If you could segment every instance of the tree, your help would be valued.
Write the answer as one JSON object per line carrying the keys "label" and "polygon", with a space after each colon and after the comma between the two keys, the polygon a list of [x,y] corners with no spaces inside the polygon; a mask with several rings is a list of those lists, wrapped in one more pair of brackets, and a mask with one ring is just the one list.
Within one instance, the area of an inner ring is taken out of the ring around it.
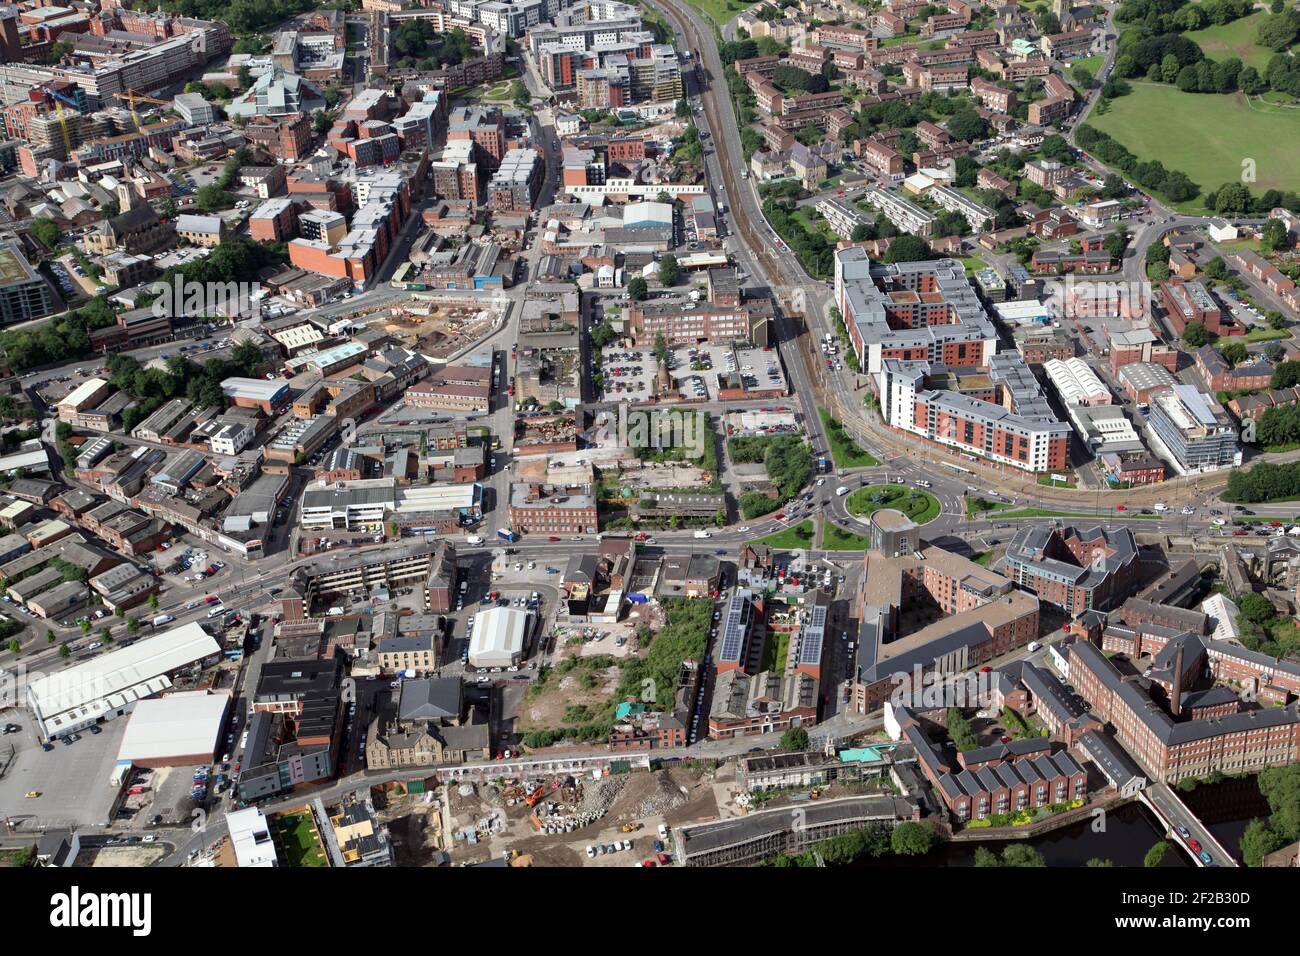
{"label": "tree", "polygon": [[58,243],[62,233],[58,226],[53,220],[43,217],[39,217],[32,220],[30,228],[31,235],[44,246],[48,249],[53,249]]}
{"label": "tree", "polygon": [[[1128,191],[1121,177],[1113,173],[1106,176],[1100,194],[1107,199],[1120,199],[1126,196]],[[1148,260],[1151,249],[1155,249],[1159,252],[1163,249],[1159,244],[1155,244],[1148,249]],[[1164,257],[1163,251],[1160,257]]]}
{"label": "tree", "polygon": [[1091,868],[1109,868],[1114,866],[1114,862],[1106,858],[1090,858],[1085,865]]}
{"label": "tree", "polygon": [[127,620],[127,629],[128,633],[133,635],[139,632],[140,626],[139,619],[133,616]]}
{"label": "tree", "polygon": [[204,212],[212,212],[227,209],[234,205],[234,197],[216,184],[209,184],[200,188],[195,194],[195,207]]}
{"label": "tree", "polygon": [[1045,860],[1042,854],[1033,847],[1024,843],[1013,843],[1004,849],[1002,855],[1003,865],[1009,867],[1032,868],[1040,868],[1045,867]]}
{"label": "tree", "polygon": [[923,239],[911,234],[904,234],[893,239],[885,253],[885,262],[890,263],[920,261],[935,258],[929,246]]}
{"label": "tree", "polygon": [[1229,274],[1225,261],[1221,256],[1216,255],[1205,265],[1203,271],[1206,277],[1218,281],[1228,280]]}
{"label": "tree", "polygon": [[58,652],[59,657],[65,659],[69,658],[72,652],[68,644],[65,642],[60,645]]}
{"label": "tree", "polygon": [[1265,255],[1281,249],[1285,249],[1288,241],[1288,229],[1281,219],[1268,218],[1260,229],[1260,251]]}
{"label": "tree", "polygon": [[655,336],[653,349],[657,360],[661,364],[667,364],[669,357],[669,350],[667,341],[664,335],[660,333]]}
{"label": "tree", "polygon": [[11,653],[16,655],[21,652],[21,645],[17,638],[12,638],[8,644],[8,649]]}
{"label": "tree", "polygon": [[1243,862],[1250,867],[1261,866],[1265,857],[1285,845],[1283,837],[1271,828],[1267,822],[1254,818],[1247,827],[1240,840]]}
{"label": "tree", "polygon": [[1285,347],[1277,342],[1271,342],[1266,345],[1264,350],[1266,358],[1272,363],[1276,364],[1282,361],[1286,353]]}
{"label": "tree", "polygon": [[1210,334],[1204,325],[1199,322],[1191,322],[1185,327],[1182,338],[1185,344],[1192,348],[1199,348],[1209,343],[1210,339]]}
{"label": "tree", "polygon": [[806,729],[801,726],[792,726],[783,733],[780,742],[780,749],[789,752],[798,752],[807,751],[809,744],[809,736]]}
{"label": "tree", "polygon": [[1075,64],[1071,69],[1071,76],[1077,84],[1086,89],[1091,87],[1094,81],[1095,77],[1092,71],[1082,64]]}
{"label": "tree", "polygon": [[648,293],[648,287],[644,277],[636,276],[628,284],[627,289],[629,297],[634,301],[640,301],[645,299]]}
{"label": "tree", "polygon": [[149,595],[147,603],[151,610],[156,610],[159,606],[159,600],[157,594],[154,593]]}
{"label": "tree", "polygon": [[680,279],[680,268],[676,257],[671,254],[665,254],[660,261],[657,274],[659,282],[664,286],[669,287],[675,286]]}
{"label": "tree", "polygon": [[972,109],[966,109],[952,116],[946,123],[951,135],[971,143],[984,139],[987,135],[987,123]]}
{"label": "tree", "polygon": [[87,618],[83,618],[80,623],[80,627],[83,632],[87,634],[91,631],[92,627],[90,620]]}
{"label": "tree", "polygon": [[856,242],[863,242],[870,238],[870,230],[867,224],[860,223],[854,227],[851,236],[851,241]]}
{"label": "tree", "polygon": [[1170,844],[1166,841],[1162,840],[1154,844],[1144,857],[1144,867],[1149,868],[1154,868],[1159,866],[1164,859],[1170,848]]}
{"label": "tree", "polygon": [[112,643],[113,639],[110,628],[107,626],[103,626],[99,632],[99,637],[103,643]]}
{"label": "tree", "polygon": [[691,114],[691,108],[687,99],[683,98],[678,100],[675,109],[675,114],[677,118],[689,118]]}
{"label": "tree", "polygon": [[1247,348],[1243,343],[1235,341],[1231,341],[1222,346],[1219,350],[1224,359],[1232,365],[1237,366],[1246,361],[1248,354]]}
{"label": "tree", "polygon": [[901,822],[893,831],[890,840],[891,849],[897,856],[923,856],[931,850],[937,840],[933,828],[912,821]]}
{"label": "tree", "polygon": [[1045,137],[1039,148],[1040,153],[1044,158],[1066,163],[1073,162],[1073,152],[1067,141],[1060,134],[1052,134]]}
{"label": "tree", "polygon": [[52,628],[47,628],[45,634],[46,639],[47,643],[52,644],[56,642],[56,637],[55,633]]}

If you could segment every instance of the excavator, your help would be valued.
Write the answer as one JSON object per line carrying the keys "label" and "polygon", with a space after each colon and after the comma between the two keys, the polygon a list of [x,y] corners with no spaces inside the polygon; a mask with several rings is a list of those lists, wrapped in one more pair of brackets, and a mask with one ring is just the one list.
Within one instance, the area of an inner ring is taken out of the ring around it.
{"label": "excavator", "polygon": [[547,789],[545,785],[540,785],[531,793],[527,797],[525,802],[528,807],[533,807],[545,796]]}

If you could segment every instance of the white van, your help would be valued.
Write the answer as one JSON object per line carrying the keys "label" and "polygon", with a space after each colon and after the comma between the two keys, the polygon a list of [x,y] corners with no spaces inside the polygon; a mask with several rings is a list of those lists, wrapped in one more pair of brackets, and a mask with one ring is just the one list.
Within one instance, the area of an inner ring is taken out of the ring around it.
{"label": "white van", "polygon": [[698,539],[706,539],[710,537],[710,533],[706,530],[696,530],[694,533],[694,537]]}
{"label": "white van", "polygon": [[1153,507],[1156,512],[1164,512],[1168,509],[1166,504],[1162,502],[1157,502]]}
{"label": "white van", "polygon": [[1027,644],[1027,650],[1032,653],[1037,651],[1041,649],[1041,643],[1034,641]]}
{"label": "white van", "polygon": [[221,604],[217,604],[208,610],[207,617],[212,618],[224,613],[225,609]]}
{"label": "white van", "polygon": [[836,489],[836,496],[843,496],[849,492],[849,488],[845,486],[841,486]]}

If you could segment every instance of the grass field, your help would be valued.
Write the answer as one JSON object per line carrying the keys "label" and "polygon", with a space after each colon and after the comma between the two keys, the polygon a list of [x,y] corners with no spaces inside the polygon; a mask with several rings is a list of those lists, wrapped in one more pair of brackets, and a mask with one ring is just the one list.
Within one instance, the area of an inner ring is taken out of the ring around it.
{"label": "grass field", "polygon": [[1087,68],[1095,77],[1101,68],[1105,58],[1102,54],[1092,56],[1073,59],[1069,61],[1068,66],[1071,69],[1077,65]]}
{"label": "grass field", "polygon": [[866,550],[870,545],[870,540],[868,536],[855,533],[829,522],[824,526],[822,547],[825,551],[857,551]]}
{"label": "grass field", "polygon": [[1211,26],[1202,30],[1185,33],[1186,37],[1199,45],[1206,55],[1212,59],[1221,60],[1234,56],[1240,59],[1245,66],[1251,66],[1262,73],[1274,53],[1266,48],[1256,45],[1254,41],[1260,22],[1269,15],[1263,11],[1259,11],[1248,16],[1221,26]]}
{"label": "grass field", "polygon": [[273,837],[281,857],[288,867],[323,867],[328,866],[324,849],[317,834],[309,812],[277,816],[273,825]]}
{"label": "grass field", "polygon": [[1269,341],[1287,338],[1290,334],[1289,330],[1263,329],[1256,329],[1245,334],[1242,338],[1245,342],[1250,343],[1265,341]]}
{"label": "grass field", "polygon": [[1300,139],[1300,110],[1288,110],[1248,100],[1241,93],[1223,95],[1184,93],[1169,85],[1134,82],[1132,94],[1113,100],[1107,114],[1090,116],[1089,122],[1128,148],[1140,160],[1159,159],[1167,168],[1181,170],[1202,188],[1202,196],[1178,206],[1183,212],[1204,213],[1202,197],[1224,183],[1239,180],[1246,157],[1255,161],[1256,180],[1250,187],[1257,193],[1270,188],[1293,189],[1300,176],[1300,153],[1294,147]]}
{"label": "grass field", "polygon": [[[867,486],[850,493],[846,504],[849,514],[865,517],[880,509],[890,508],[899,510],[917,524],[924,524],[939,516],[941,508],[937,499],[927,492],[901,485],[888,484]],[[872,497],[880,492],[884,493],[883,499],[877,503]]]}
{"label": "grass field", "polygon": [[819,409],[819,413],[827,433],[832,459],[837,469],[878,466],[880,461],[857,445],[844,431],[840,423],[824,409]]}
{"label": "grass field", "polygon": [[989,514],[999,511],[1011,509],[1013,506],[1007,503],[991,501],[983,498],[967,496],[965,500],[966,514],[972,517],[983,514]]}
{"label": "grass field", "polygon": [[1114,519],[1123,520],[1133,519],[1146,520],[1159,520],[1162,516],[1157,514],[1147,515],[1132,513],[1103,513],[1099,515],[1094,513],[1080,512],[1066,512],[1035,508],[1027,508],[1019,510],[999,513],[996,519],[1049,518],[1067,518],[1101,520],[1110,520]]}
{"label": "grass field", "polygon": [[687,4],[694,8],[707,19],[720,26],[732,19],[751,5],[734,0],[686,0]]}
{"label": "grass field", "polygon": [[805,520],[799,524],[759,539],[753,543],[765,545],[775,550],[789,550],[806,549],[811,546],[814,535],[814,526],[812,520]]}

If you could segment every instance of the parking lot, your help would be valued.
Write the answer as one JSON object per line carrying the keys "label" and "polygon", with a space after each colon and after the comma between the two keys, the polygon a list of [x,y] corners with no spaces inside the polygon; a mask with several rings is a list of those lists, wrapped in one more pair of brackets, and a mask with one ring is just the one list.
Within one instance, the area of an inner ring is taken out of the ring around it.
{"label": "parking lot", "polygon": [[647,401],[655,392],[656,360],[652,351],[607,346],[602,352],[601,367],[604,384],[604,394],[607,399],[632,402]]}
{"label": "parking lot", "polygon": [[770,390],[788,392],[788,384],[776,353],[757,349],[736,349],[729,346],[701,346],[675,348],[671,354],[669,368],[675,386],[682,399],[705,401],[717,398],[718,379],[719,375],[740,375],[746,388],[751,391]]}
{"label": "parking lot", "polygon": [[4,768],[0,781],[0,812],[18,832],[29,832],[35,829],[63,826],[107,825],[116,790],[109,784],[127,722],[121,719],[104,722],[98,735],[85,730],[79,733],[80,739],[70,745],[54,742],[50,751],[42,750],[29,713],[19,708],[8,708],[0,716],[4,723],[17,723],[22,729],[18,732],[0,737],[0,767]]}

